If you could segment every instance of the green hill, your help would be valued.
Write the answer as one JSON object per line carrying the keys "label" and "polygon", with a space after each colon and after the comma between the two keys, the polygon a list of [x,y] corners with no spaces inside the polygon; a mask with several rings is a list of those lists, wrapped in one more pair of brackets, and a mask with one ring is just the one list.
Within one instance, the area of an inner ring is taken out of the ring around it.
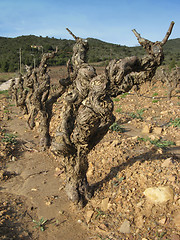
{"label": "green hill", "polygon": [[[43,52],[48,52],[54,50],[57,45],[59,49],[57,56],[53,59],[49,60],[48,64],[49,66],[62,65],[66,64],[67,60],[71,57],[72,53],[72,48],[74,44],[74,40],[58,39],[46,37],[39,37],[32,35],[27,36],[22,36],[14,38],[10,38],[0,37],[0,72],[13,72],[19,70],[20,54],[21,50],[21,60],[22,64],[33,65],[38,65],[40,61]],[[99,40],[98,39],[88,38],[89,45],[88,60],[90,62],[101,62],[106,63],[110,60],[116,58],[116,59],[134,55],[141,56],[145,54],[145,51],[140,46],[136,47],[131,47],[123,46],[116,44],[107,43]],[[180,38],[177,39],[169,40],[164,47],[165,57],[164,64],[168,64],[172,67],[176,64],[180,65]]]}

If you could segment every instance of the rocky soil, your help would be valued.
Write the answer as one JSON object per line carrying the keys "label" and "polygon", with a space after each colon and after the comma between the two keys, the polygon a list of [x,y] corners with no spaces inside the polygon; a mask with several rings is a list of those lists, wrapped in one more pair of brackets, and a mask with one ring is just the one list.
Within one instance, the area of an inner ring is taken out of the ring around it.
{"label": "rocky soil", "polygon": [[[147,240],[152,239],[161,240],[180,240],[180,234],[180,137],[180,95],[174,91],[171,101],[167,100],[167,87],[154,79],[152,83],[143,85],[138,94],[132,90],[129,94],[121,95],[114,99],[114,113],[116,121],[107,134],[89,154],[89,160],[88,181],[95,191],[93,197],[83,209],[77,209],[67,198],[64,191],[65,176],[62,159],[53,155],[50,151],[40,152],[38,146],[38,127],[33,131],[28,129],[25,122],[26,118],[12,103],[7,92],[0,95],[1,108],[0,119],[1,126],[0,137],[0,155],[1,159],[0,166],[0,239],[48,239],[79,240],[97,239],[111,240],[128,239]],[[51,124],[52,137],[58,124],[61,108],[61,99],[54,106],[54,114]],[[52,68],[52,79],[54,85],[60,76],[65,77],[64,68]],[[99,72],[103,69],[98,68]]]}

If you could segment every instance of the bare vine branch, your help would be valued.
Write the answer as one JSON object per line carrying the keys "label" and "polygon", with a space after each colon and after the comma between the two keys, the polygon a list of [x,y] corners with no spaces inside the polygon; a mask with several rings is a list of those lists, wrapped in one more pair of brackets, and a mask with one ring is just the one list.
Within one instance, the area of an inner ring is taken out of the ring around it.
{"label": "bare vine branch", "polygon": [[162,43],[160,43],[162,47],[167,41],[172,31],[173,27],[175,23],[176,22],[172,21],[166,34],[164,38],[161,42]]}

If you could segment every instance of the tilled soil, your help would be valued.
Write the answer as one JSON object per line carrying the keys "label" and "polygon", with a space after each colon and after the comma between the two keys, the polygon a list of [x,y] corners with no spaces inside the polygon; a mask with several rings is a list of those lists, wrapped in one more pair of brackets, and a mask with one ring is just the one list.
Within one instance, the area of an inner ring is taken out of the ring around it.
{"label": "tilled soil", "polygon": [[[83,209],[77,209],[67,198],[64,191],[65,177],[61,158],[57,158],[48,151],[41,153],[38,147],[38,136],[37,127],[33,132],[28,129],[25,122],[25,118],[5,95],[1,95],[1,139],[5,138],[3,131],[16,135],[17,143],[9,145],[1,142],[1,157],[0,220],[1,239],[69,239],[104,239],[109,240],[130,239],[144,240],[148,239],[176,240],[180,239],[180,164],[179,160],[180,154],[180,128],[175,124],[180,117],[180,102],[178,94],[174,92],[171,101],[167,100],[166,86],[158,82],[154,84],[144,84],[137,95],[134,91],[114,98],[114,114],[116,118],[116,123],[90,153],[88,157],[89,161],[88,180],[95,191],[93,197]],[[145,191],[152,187],[159,189],[166,187],[173,194],[169,199],[161,202],[155,202],[145,195]],[[50,130],[52,136],[58,124],[61,108],[60,99],[54,106],[54,115],[52,119]],[[54,83],[60,70],[56,68],[54,72]],[[47,220],[42,227],[37,224],[41,220]]]}

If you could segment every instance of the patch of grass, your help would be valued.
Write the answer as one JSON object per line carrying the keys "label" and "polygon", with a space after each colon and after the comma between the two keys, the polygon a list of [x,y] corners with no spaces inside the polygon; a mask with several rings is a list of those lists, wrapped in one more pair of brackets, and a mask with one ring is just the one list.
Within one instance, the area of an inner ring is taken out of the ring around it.
{"label": "patch of grass", "polygon": [[13,134],[5,133],[1,141],[7,143],[12,144],[16,144],[17,142],[16,137],[17,139],[17,136]]}
{"label": "patch of grass", "polygon": [[105,215],[105,214],[102,210],[98,209],[96,209],[97,214],[95,218],[96,219],[101,216]]}
{"label": "patch of grass", "polygon": [[[156,234],[158,238],[158,240],[161,240],[162,238],[165,239],[163,238],[166,234],[166,232],[163,232],[159,234],[158,233]],[[168,240],[167,238],[166,240]]]}
{"label": "patch of grass", "polygon": [[124,131],[124,130],[119,124],[115,122],[115,123],[112,124],[109,128],[110,130],[123,133]]}
{"label": "patch of grass", "polygon": [[139,119],[143,120],[142,114],[144,113],[145,109],[139,109],[141,110],[137,110],[136,113],[132,112],[133,113],[129,113],[130,117],[134,119],[136,118]]}
{"label": "patch of grass", "polygon": [[9,113],[9,110],[5,109],[4,112],[4,113],[8,114],[6,113]]}
{"label": "patch of grass", "polygon": [[172,126],[180,128],[180,118],[175,118],[177,119],[171,120],[169,125]]}
{"label": "patch of grass", "polygon": [[0,94],[3,94],[8,95],[8,90],[2,90],[1,92],[0,90]]}
{"label": "patch of grass", "polygon": [[113,183],[116,187],[117,186],[126,178],[124,177],[118,178],[116,175],[116,180],[113,181]]}
{"label": "patch of grass", "polygon": [[153,98],[152,103],[156,103],[160,101],[156,99],[155,99],[154,100]]}
{"label": "patch of grass", "polygon": [[129,93],[124,93],[120,95],[121,98],[125,98],[128,94]]}
{"label": "patch of grass", "polygon": [[115,112],[120,113],[122,112],[122,108],[119,108],[115,110]]}
{"label": "patch of grass", "polygon": [[40,228],[41,231],[45,231],[45,225],[47,222],[47,220],[42,217],[39,221],[37,221],[33,219],[33,223],[35,223],[35,228]]}
{"label": "patch of grass", "polygon": [[115,102],[119,102],[121,100],[118,98],[114,98],[113,101]]}
{"label": "patch of grass", "polygon": [[158,93],[156,92],[154,93],[153,93],[152,97],[153,95],[153,97],[158,96]]}
{"label": "patch of grass", "polygon": [[107,237],[104,237],[100,235],[97,235],[97,237],[98,237],[102,240],[111,240]]}
{"label": "patch of grass", "polygon": [[150,143],[160,148],[165,148],[169,146],[175,145],[175,142],[166,140],[150,140]]}
{"label": "patch of grass", "polygon": [[147,137],[148,138],[142,138],[138,137],[138,140],[141,141],[146,141],[144,142],[148,141],[153,145],[154,145],[160,148],[165,148],[169,146],[175,145],[175,142],[166,140],[159,139],[155,140],[151,140],[151,139]]}

